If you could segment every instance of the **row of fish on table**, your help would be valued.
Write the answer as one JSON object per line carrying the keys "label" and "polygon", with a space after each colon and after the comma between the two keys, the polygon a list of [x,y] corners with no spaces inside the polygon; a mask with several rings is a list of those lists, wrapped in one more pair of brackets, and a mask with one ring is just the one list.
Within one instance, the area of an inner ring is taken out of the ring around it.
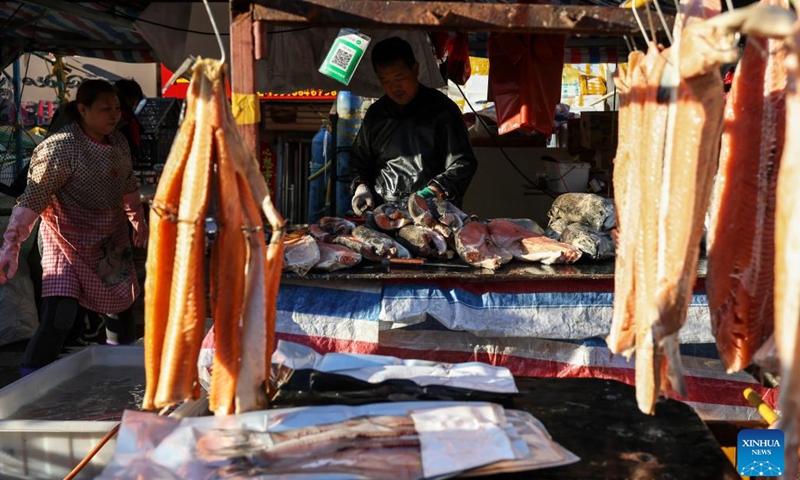
{"label": "row of fish on table", "polygon": [[[706,285],[712,326],[721,359],[730,373],[741,370],[755,361],[780,376],[780,426],[786,435],[786,478],[795,478],[800,431],[800,230],[800,97],[797,88],[800,49],[800,23],[786,0],[763,0],[756,5],[722,14],[719,0],[682,0],[669,49],[650,42],[647,52],[631,52],[627,68],[615,80],[620,95],[619,138],[613,178],[618,219],[618,244],[615,271],[615,296],[611,331],[606,343],[614,353],[630,356],[635,352],[635,387],[640,410],[653,414],[658,394],[685,396],[686,392],[677,338],[693,296],[701,239],[707,224],[708,267]],[[738,60],[738,32],[749,35],[726,104],[719,68]]]}
{"label": "row of fish on table", "polygon": [[473,267],[495,270],[514,259],[545,264],[573,263],[581,258],[604,259],[614,256],[614,242],[608,231],[616,225],[613,202],[593,194],[566,194],[556,199],[550,211],[550,224],[546,231],[531,219],[496,219],[484,221],[464,213],[448,201],[441,199],[425,199],[414,194],[405,202],[383,204],[367,214],[363,226],[342,218],[324,217],[315,224],[291,232],[285,239],[284,269],[304,276],[311,269],[329,272],[358,265],[363,261],[384,262],[394,259],[421,258],[447,260],[457,257]]}

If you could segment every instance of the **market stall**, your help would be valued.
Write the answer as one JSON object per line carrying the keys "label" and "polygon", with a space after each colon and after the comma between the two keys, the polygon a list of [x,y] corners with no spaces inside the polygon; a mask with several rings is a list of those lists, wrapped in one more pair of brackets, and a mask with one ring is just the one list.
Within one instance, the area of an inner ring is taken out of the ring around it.
{"label": "market stall", "polygon": [[[604,341],[611,325],[615,286],[615,264],[609,260],[556,265],[529,264],[509,259],[486,270],[481,261],[440,257],[427,263],[380,261],[331,272],[277,273],[283,223],[271,202],[266,187],[244,153],[232,120],[238,121],[247,147],[255,153],[260,145],[256,60],[265,56],[266,24],[422,28],[437,30],[507,30],[512,32],[634,34],[632,15],[620,9],[531,5],[384,2],[316,0],[295,2],[231,2],[232,115],[224,98],[219,62],[207,61],[204,65],[214,72],[214,86],[205,85],[199,113],[213,102],[223,114],[210,120],[198,114],[196,123],[215,132],[213,151],[196,175],[173,172],[170,182],[191,188],[192,218],[179,223],[180,235],[168,229],[168,215],[159,216],[164,234],[158,241],[175,248],[175,239],[191,238],[192,247],[158,260],[175,268],[176,294],[171,292],[172,270],[151,267],[162,287],[148,290],[159,298],[157,314],[148,319],[171,336],[163,349],[153,348],[154,333],[147,334],[148,376],[155,370],[170,398],[154,401],[156,385],[148,379],[145,408],[168,406],[197,395],[198,386],[186,372],[193,369],[192,347],[204,328],[206,285],[199,280],[205,260],[202,202],[209,199],[208,172],[234,158],[236,174],[255,182],[243,189],[243,203],[256,199],[270,220],[271,231],[265,233],[251,207],[246,227],[250,267],[245,271],[244,241],[241,249],[225,250],[215,243],[211,270],[229,268],[242,283],[229,291],[245,297],[244,278],[262,288],[247,288],[245,320],[239,333],[239,316],[225,314],[225,306],[243,307],[224,295],[210,297],[214,320],[224,325],[224,333],[207,335],[200,351],[201,381],[240,371],[219,368],[221,344],[228,348],[234,338],[241,353],[234,362],[245,369],[258,363],[243,389],[260,398],[266,394],[263,374],[269,375],[269,341],[288,340],[309,346],[319,353],[331,352],[386,355],[448,363],[431,367],[448,372],[455,363],[478,361],[504,369],[519,377],[554,377],[519,380],[521,394],[510,406],[536,415],[584,461],[566,469],[544,472],[544,478],[589,477],[602,466],[616,469],[607,475],[657,477],[680,471],[679,461],[688,459],[702,478],[734,478],[731,469],[695,412],[707,420],[751,419],[755,411],[740,397],[745,387],[755,387],[770,404],[775,404],[777,391],[763,388],[748,373],[727,374],[717,357],[707,309],[704,262],[690,272],[701,280],[691,287],[688,315],[679,335],[687,393],[684,399],[696,412],[673,400],[659,401],[654,416],[627,413],[637,409],[632,389],[608,380],[634,383],[634,363],[610,352]],[[160,459],[178,470],[187,465],[219,469],[223,460],[213,444],[191,443],[215,428],[212,419],[174,421],[135,411],[123,421],[123,437],[117,447],[118,461],[105,473],[141,467],[130,461],[144,439],[154,448],[167,435],[175,434],[180,441],[160,451]],[[252,425],[261,425],[272,440],[282,433],[280,420],[297,412],[251,412],[238,418],[230,439]],[[238,382],[227,383],[229,398],[214,413],[240,412]],[[611,439],[595,450],[579,432],[609,429]],[[244,464],[237,454],[234,468],[264,467],[248,456]],[[485,428],[496,432],[504,416],[498,414]],[[212,279],[211,292],[231,286]],[[397,417],[402,404],[383,407]],[[666,451],[663,438],[681,439]],[[153,431],[136,430],[140,423],[157,426]],[[237,189],[227,184],[223,193],[234,195]],[[240,262],[229,267],[226,253]],[[512,455],[491,460],[522,460]],[[258,401],[241,410],[258,410]],[[223,233],[239,233],[239,225]],[[169,458],[177,450],[185,456]],[[363,357],[366,363],[380,359]],[[274,325],[277,336],[268,331]]]}

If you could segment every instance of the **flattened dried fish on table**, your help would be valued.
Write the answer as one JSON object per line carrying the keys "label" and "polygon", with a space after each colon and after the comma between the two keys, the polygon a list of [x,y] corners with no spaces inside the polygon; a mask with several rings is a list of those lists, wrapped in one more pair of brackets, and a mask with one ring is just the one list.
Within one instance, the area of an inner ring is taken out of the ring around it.
{"label": "flattened dried fish on table", "polygon": [[778,179],[775,224],[775,336],[781,367],[781,376],[779,405],[781,416],[778,426],[785,434],[785,478],[795,479],[798,467],[797,449],[800,444],[800,364],[800,189],[800,101],[798,86],[800,79],[800,21],[795,26],[795,31],[789,39],[790,50],[787,56],[787,72],[788,76],[786,106],[787,111],[785,145]]}
{"label": "flattened dried fish on table", "polygon": [[[711,220],[708,235],[708,271],[706,280],[709,308],[720,357],[730,373],[741,370],[750,364],[754,353],[772,332],[774,324],[774,229],[777,176],[783,148],[786,116],[785,101],[786,89],[785,44],[784,40],[766,39],[750,36],[738,66],[725,110],[725,122],[718,168],[710,210]],[[774,5],[789,8],[788,2],[781,0],[762,0],[761,5]]]}
{"label": "flattened dried fish on table", "polygon": [[506,220],[494,220],[489,223],[488,227],[494,243],[506,251],[512,254],[514,258],[522,261],[539,262],[544,264],[565,263],[573,263],[581,257],[581,252],[574,246],[556,241],[543,235],[538,235],[521,227],[517,224]]}
{"label": "flattened dried fish on table", "polygon": [[484,222],[478,221],[469,221],[461,228],[455,232],[455,239],[456,251],[462,259],[473,266],[495,270],[499,268],[513,259],[513,255],[506,249],[498,245],[493,239],[488,226]]}

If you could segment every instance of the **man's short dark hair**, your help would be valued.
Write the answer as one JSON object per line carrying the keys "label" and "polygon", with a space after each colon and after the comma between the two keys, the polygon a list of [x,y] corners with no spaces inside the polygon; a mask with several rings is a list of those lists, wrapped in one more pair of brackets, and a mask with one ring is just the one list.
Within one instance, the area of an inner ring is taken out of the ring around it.
{"label": "man's short dark hair", "polygon": [[371,58],[373,69],[390,65],[400,60],[411,69],[416,62],[412,46],[406,41],[399,37],[390,37],[379,42],[372,48]]}

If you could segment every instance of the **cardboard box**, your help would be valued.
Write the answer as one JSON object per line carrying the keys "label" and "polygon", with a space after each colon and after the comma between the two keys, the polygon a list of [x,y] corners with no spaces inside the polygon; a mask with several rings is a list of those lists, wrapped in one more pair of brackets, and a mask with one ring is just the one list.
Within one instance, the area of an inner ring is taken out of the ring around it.
{"label": "cardboard box", "polygon": [[616,148],[617,136],[617,112],[582,112],[580,117],[581,147],[597,150],[613,150]]}

